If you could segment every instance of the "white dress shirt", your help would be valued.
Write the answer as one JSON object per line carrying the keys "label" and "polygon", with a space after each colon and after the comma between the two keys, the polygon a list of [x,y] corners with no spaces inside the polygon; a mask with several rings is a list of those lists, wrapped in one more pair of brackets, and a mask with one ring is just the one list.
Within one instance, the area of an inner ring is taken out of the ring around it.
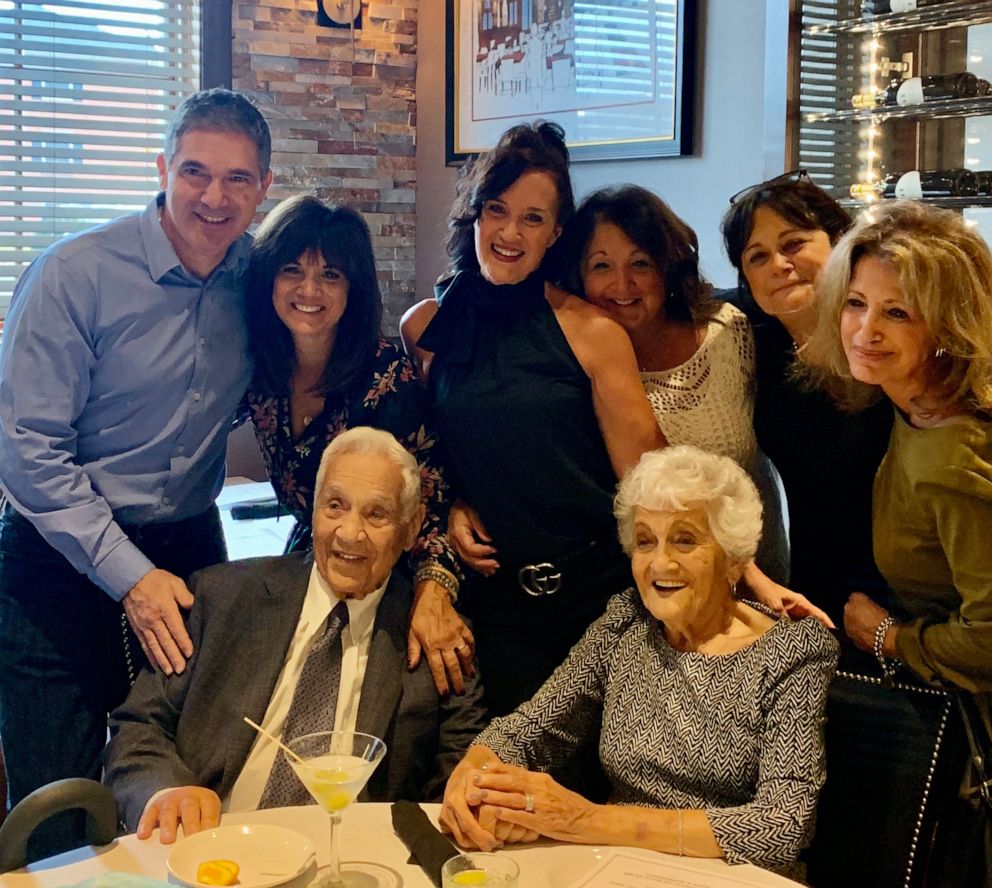
{"label": "white dress shirt", "polygon": [[[278,678],[261,726],[277,738],[281,736],[305,660],[329,614],[339,601],[314,564],[296,630],[288,649],[284,665]],[[366,669],[376,612],[388,582],[388,577],[385,584],[361,600],[347,599],[349,622],[341,631],[342,655],[341,673],[334,724],[335,730],[355,731],[363,681]],[[222,810],[226,812],[250,811],[257,809],[279,747],[263,735],[258,734],[245,763],[227,798],[222,800]]]}

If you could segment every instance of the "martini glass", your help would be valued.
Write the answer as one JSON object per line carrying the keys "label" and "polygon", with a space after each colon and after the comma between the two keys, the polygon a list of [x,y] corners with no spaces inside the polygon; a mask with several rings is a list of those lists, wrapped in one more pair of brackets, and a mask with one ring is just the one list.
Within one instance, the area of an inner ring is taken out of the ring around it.
{"label": "martini glass", "polygon": [[380,739],[368,734],[353,732],[332,731],[307,734],[290,741],[286,745],[300,760],[284,752],[291,767],[317,803],[330,817],[330,859],[328,865],[319,869],[311,888],[377,888],[381,883],[375,875],[365,871],[350,871],[341,867],[339,843],[341,812],[354,801],[386,753],[386,744]]}

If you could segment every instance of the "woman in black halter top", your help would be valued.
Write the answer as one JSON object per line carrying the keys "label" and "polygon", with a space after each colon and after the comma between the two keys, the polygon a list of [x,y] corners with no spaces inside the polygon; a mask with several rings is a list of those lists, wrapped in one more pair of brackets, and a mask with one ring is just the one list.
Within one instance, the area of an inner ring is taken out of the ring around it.
{"label": "woman in black halter top", "polygon": [[[462,182],[450,220],[448,245],[452,275],[436,287],[436,298],[417,304],[401,323],[404,339],[427,379],[455,491],[473,508],[462,510],[472,527],[462,534],[465,561],[479,570],[464,587],[463,608],[474,619],[475,642],[492,713],[506,713],[533,694],[601,611],[609,597],[630,584],[629,570],[613,531],[612,498],[617,477],[646,450],[665,445],[640,382],[632,347],[622,328],[591,305],[546,283],[541,264],[574,208],[563,130],[551,123],[509,129],[494,150],[478,159]],[[433,593],[415,603],[413,630],[430,660],[436,680],[471,667],[473,637],[447,600]]]}

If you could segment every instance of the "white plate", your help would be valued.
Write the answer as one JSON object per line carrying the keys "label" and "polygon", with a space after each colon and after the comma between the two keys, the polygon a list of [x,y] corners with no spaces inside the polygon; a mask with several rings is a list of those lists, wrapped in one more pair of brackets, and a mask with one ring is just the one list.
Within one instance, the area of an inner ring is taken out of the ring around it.
{"label": "white plate", "polygon": [[240,866],[240,872],[235,888],[268,888],[285,883],[303,873],[315,858],[315,850],[311,842],[303,835],[287,828],[271,825],[243,825],[239,826],[224,826],[197,833],[178,842],[168,857],[167,866],[170,873],[182,883],[193,888],[202,888],[196,877],[198,866],[207,860],[223,859],[232,860]]}

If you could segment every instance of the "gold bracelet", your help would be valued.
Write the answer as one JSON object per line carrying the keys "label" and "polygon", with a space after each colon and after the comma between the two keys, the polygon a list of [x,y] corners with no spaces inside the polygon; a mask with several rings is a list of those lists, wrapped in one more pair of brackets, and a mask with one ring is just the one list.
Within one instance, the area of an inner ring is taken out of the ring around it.
{"label": "gold bracelet", "polygon": [[680,808],[676,810],[677,816],[678,849],[678,856],[684,856],[683,833],[683,822],[682,809]]}
{"label": "gold bracelet", "polygon": [[437,564],[432,564],[419,567],[414,576],[414,585],[430,580],[436,583],[448,593],[453,603],[457,602],[460,584],[458,580],[451,572]]}

